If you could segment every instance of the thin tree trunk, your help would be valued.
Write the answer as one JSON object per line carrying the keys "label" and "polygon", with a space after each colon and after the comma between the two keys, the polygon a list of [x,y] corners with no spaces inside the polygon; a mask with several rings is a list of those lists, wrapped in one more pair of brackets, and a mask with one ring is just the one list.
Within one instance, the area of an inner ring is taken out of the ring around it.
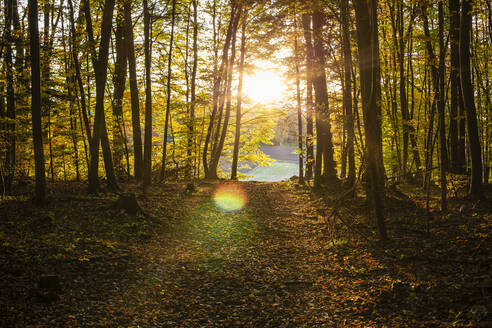
{"label": "thin tree trunk", "polygon": [[304,157],[303,150],[303,132],[302,126],[303,124],[302,119],[301,100],[300,81],[299,60],[298,51],[299,53],[298,46],[297,15],[298,14],[294,13],[294,51],[295,63],[295,67],[296,91],[297,109],[298,131],[298,137],[299,159],[299,183],[302,184],[304,183],[304,175],[303,168],[304,170],[303,157]]}
{"label": "thin tree trunk", "polygon": [[36,0],[29,0],[28,4],[29,10],[29,26],[31,62],[31,101],[32,123],[33,139],[35,158],[35,176],[36,180],[35,191],[35,196],[34,200],[36,204],[43,205],[45,201],[46,189],[43,144],[42,137],[41,114],[41,101],[40,54],[38,20],[38,6]]}
{"label": "thin tree trunk", "polygon": [[306,51],[306,122],[306,179],[310,180],[313,175],[314,156],[313,117],[313,84],[312,80],[313,74],[312,70],[313,64],[313,50],[311,34],[311,15],[306,14],[302,14],[302,23],[303,27]]}
{"label": "thin tree trunk", "polygon": [[244,63],[246,52],[246,35],[247,17],[248,13],[246,9],[243,17],[242,28],[240,52],[241,50],[239,69],[239,82],[237,94],[236,117],[235,135],[233,152],[233,156],[231,172],[231,180],[237,180],[237,171],[239,152],[240,141],[241,121],[242,90],[243,84],[244,67]]}
{"label": "thin tree trunk", "polygon": [[441,209],[443,212],[447,211],[447,184],[446,180],[447,162],[447,157],[445,128],[445,92],[444,88],[445,70],[445,62],[444,64],[445,57],[444,34],[444,18],[443,1],[438,2],[439,36],[439,48],[440,52],[439,61],[439,97],[438,101],[439,123],[440,156],[440,173],[441,195]]}
{"label": "thin tree trunk", "polygon": [[144,8],[144,41],[145,63],[145,83],[146,87],[145,94],[145,122],[144,151],[143,166],[144,164],[143,173],[143,190],[146,191],[146,187],[151,184],[152,174],[152,100],[151,77],[151,46],[150,42],[151,36],[151,27],[152,23],[150,16],[148,5],[148,0],[143,0]]}
{"label": "thin tree trunk", "polygon": [[122,165],[124,143],[121,126],[123,118],[123,102],[122,102],[125,89],[127,66],[127,46],[125,45],[124,16],[124,12],[121,3],[118,3],[118,8],[116,20],[115,42],[116,58],[113,80],[114,88],[113,119],[113,156],[115,165],[115,169],[118,175],[121,176],[124,170]]}
{"label": "thin tree trunk", "polygon": [[459,50],[460,64],[460,75],[463,103],[466,114],[466,118],[469,146],[471,157],[471,173],[470,196],[475,199],[482,199],[484,196],[483,192],[482,171],[482,160],[480,142],[478,132],[477,116],[475,106],[473,85],[471,80],[470,57],[470,38],[472,26],[471,27],[472,18],[471,14],[472,10],[472,0],[463,0],[461,4],[460,37],[460,46]]}
{"label": "thin tree trunk", "polygon": [[351,86],[352,58],[350,42],[350,30],[348,8],[348,0],[340,0],[341,17],[342,25],[342,46],[344,65],[343,97],[344,115],[345,113],[344,122],[345,129],[347,133],[346,150],[348,157],[348,170],[347,183],[350,187],[355,183],[355,164],[354,141],[355,137],[354,128],[354,122],[352,106],[352,90]]}
{"label": "thin tree trunk", "polygon": [[91,164],[89,170],[89,192],[94,193],[98,191],[99,187],[98,171],[99,157],[99,144],[101,143],[102,147],[106,174],[109,186],[115,190],[119,189],[114,172],[114,171],[105,120],[104,105],[104,96],[107,77],[107,70],[109,46],[114,5],[114,0],[106,0],[104,5],[102,22],[101,27],[101,34],[99,50],[99,54],[97,58],[94,47],[94,38],[89,4],[89,0],[85,0],[84,9],[86,20],[86,27],[92,49],[92,57],[96,80],[96,104],[94,121],[93,136],[90,146],[91,150]]}
{"label": "thin tree trunk", "polygon": [[137,82],[136,68],[135,51],[134,43],[133,26],[131,16],[131,1],[125,0],[124,4],[125,28],[125,36],[128,59],[129,77],[131,97],[132,119],[132,129],[134,152],[134,175],[137,181],[141,181],[143,176],[142,140],[141,139],[140,113],[139,104],[139,94]]}
{"label": "thin tree trunk", "polygon": [[172,53],[174,36],[175,14],[176,0],[172,0],[172,9],[171,32],[169,48],[168,57],[168,61],[166,93],[166,111],[164,132],[163,141],[163,146],[162,163],[160,175],[160,180],[163,180],[165,176],[166,165],[167,155],[167,143],[170,112],[171,88],[172,61]]}
{"label": "thin tree trunk", "polygon": [[322,183],[327,185],[337,181],[336,170],[336,165],[333,156],[333,148],[331,128],[329,113],[327,86],[325,71],[325,58],[324,54],[322,33],[323,23],[323,15],[318,7],[313,10],[313,38],[314,42],[313,83],[315,94],[315,100],[317,116],[317,146],[315,178],[315,185],[319,187]]}
{"label": "thin tree trunk", "polygon": [[384,185],[384,167],[382,167],[381,113],[380,102],[381,89],[380,85],[378,32],[377,13],[377,0],[372,0],[368,1],[364,0],[354,0],[353,3],[355,8],[359,57],[360,77],[366,136],[366,144],[367,150],[366,154],[368,178],[368,186],[367,190],[371,205],[376,218],[380,239],[383,241],[387,239],[386,225],[384,218],[384,200],[385,196]]}

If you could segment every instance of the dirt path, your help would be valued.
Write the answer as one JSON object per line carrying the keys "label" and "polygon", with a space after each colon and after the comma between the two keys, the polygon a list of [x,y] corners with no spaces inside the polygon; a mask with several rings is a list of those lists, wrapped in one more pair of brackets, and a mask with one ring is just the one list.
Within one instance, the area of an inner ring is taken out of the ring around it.
{"label": "dirt path", "polygon": [[[488,308],[490,301],[490,238],[487,233],[491,220],[490,214],[471,215],[464,226],[462,218],[449,216],[432,222],[432,236],[423,235],[418,229],[422,224],[418,206],[404,199],[388,201],[393,240],[386,248],[378,246],[375,238],[365,239],[349,231],[337,221],[326,222],[330,202],[337,194],[323,195],[329,199],[321,200],[306,189],[298,189],[286,183],[232,182],[199,182],[196,191],[189,193],[183,183],[152,187],[147,197],[139,196],[139,200],[148,216],[131,217],[113,207],[117,194],[86,195],[84,184],[65,184],[53,189],[52,202],[44,209],[34,208],[27,198],[0,203],[0,310],[0,327],[348,327],[467,327],[490,322]],[[366,219],[364,198],[353,198],[340,214],[366,235],[375,235],[375,229]],[[225,186],[236,186],[233,192],[225,198],[227,205],[242,205],[237,195],[246,195],[248,200],[239,211],[226,212],[214,202],[214,191]],[[60,280],[52,295],[39,287],[38,282],[46,273]],[[466,236],[467,243],[455,236],[457,231]],[[127,185],[130,190],[139,187]]]}
{"label": "dirt path", "polygon": [[190,326],[248,326],[252,327],[309,326],[316,322],[325,324],[329,314],[316,310],[314,290],[322,290],[321,285],[324,278],[319,260],[322,255],[313,239],[314,232],[317,228],[316,217],[307,195],[295,195],[279,183],[239,183],[249,197],[246,207],[236,212],[223,212],[212,201],[212,192],[216,184],[201,187],[198,195],[189,198],[182,222],[176,222],[172,230],[156,239],[145,251],[144,257],[148,259],[145,277],[131,290],[127,291],[128,300],[134,299],[136,293],[140,296],[133,311],[140,319],[139,325]]}

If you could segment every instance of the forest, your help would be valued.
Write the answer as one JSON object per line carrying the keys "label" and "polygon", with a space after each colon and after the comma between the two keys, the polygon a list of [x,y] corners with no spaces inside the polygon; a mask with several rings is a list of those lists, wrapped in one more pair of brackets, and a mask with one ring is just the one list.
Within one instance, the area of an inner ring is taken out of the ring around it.
{"label": "forest", "polygon": [[3,0],[0,4],[0,280],[0,327],[492,327],[492,192],[490,172],[492,164],[492,8],[489,0],[39,0]]}

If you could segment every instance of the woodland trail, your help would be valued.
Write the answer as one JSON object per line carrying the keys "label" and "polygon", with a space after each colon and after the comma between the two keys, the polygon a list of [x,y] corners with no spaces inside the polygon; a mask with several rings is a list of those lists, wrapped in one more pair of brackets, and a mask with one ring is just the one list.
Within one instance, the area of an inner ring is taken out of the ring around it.
{"label": "woodland trail", "polygon": [[238,182],[248,196],[248,201],[243,209],[235,212],[224,212],[212,202],[212,192],[216,184],[201,187],[197,195],[190,198],[182,221],[151,243],[142,256],[148,257],[149,265],[145,268],[146,278],[132,290],[127,291],[129,301],[138,295],[138,304],[145,304],[144,309],[139,306],[135,308],[136,313],[147,313],[148,317],[140,325],[197,327],[201,326],[272,327],[325,325],[333,319],[333,313],[322,307],[320,295],[326,278],[322,249],[314,237],[320,228],[315,211],[307,194],[295,194],[286,189],[285,185],[270,183]]}
{"label": "woodland trail", "polygon": [[[488,313],[491,241],[487,231],[492,219],[488,211],[468,214],[466,227],[461,216],[450,216],[432,222],[432,235],[422,235],[421,208],[406,199],[389,198],[387,211],[391,214],[393,243],[384,247],[378,246],[373,237],[366,239],[352,233],[338,221],[326,221],[337,192],[322,196],[289,182],[272,183],[250,182],[213,182],[199,181],[195,191],[188,192],[183,182],[152,186],[147,196],[137,195],[146,215],[133,217],[113,208],[117,195],[108,193],[95,196],[87,195],[83,184],[70,183],[53,188],[52,201],[44,210],[27,206],[30,200],[21,198],[0,204],[0,309],[0,327],[449,327],[486,326],[492,322]],[[365,235],[372,236],[375,230],[366,219],[364,199],[357,197],[346,203],[340,213]],[[247,195],[248,200],[241,210],[226,212],[214,201],[214,190],[234,186],[230,202],[240,204],[234,196]],[[55,275],[61,283],[52,296],[40,290],[38,282],[43,274]],[[128,190],[139,192],[136,185],[125,185]],[[467,239],[455,237],[457,229]]]}

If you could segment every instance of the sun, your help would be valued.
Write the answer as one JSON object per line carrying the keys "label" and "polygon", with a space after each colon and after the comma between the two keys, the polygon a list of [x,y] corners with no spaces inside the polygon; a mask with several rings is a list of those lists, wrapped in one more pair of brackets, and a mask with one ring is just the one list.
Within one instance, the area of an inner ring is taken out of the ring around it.
{"label": "sun", "polygon": [[287,89],[280,76],[273,71],[269,70],[257,70],[254,75],[245,75],[243,90],[245,94],[255,102],[262,103],[272,103],[280,100]]}

